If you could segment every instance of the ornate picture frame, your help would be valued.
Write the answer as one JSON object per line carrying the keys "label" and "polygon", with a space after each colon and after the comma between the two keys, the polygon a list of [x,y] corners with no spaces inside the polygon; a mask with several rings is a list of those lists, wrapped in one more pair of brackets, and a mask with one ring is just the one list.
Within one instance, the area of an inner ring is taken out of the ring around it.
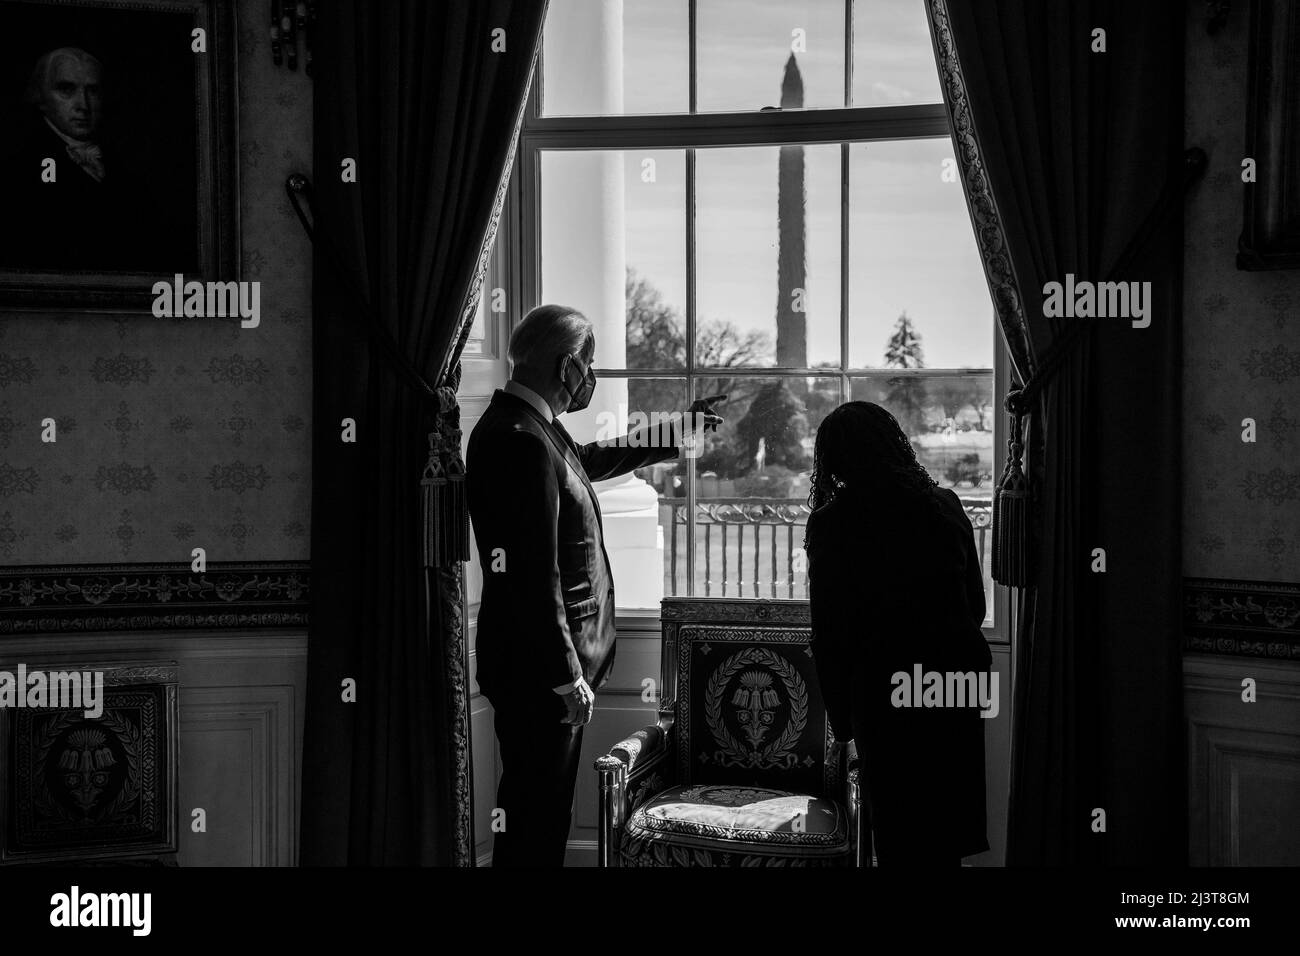
{"label": "ornate picture frame", "polygon": [[1300,96],[1296,92],[1300,87],[1300,6],[1287,0],[1253,0],[1251,7],[1246,156],[1255,160],[1255,182],[1245,184],[1244,227],[1238,243],[1237,267],[1241,270],[1300,269]]}
{"label": "ornate picture frame", "polygon": [[0,226],[0,308],[8,310],[150,312],[153,283],[179,275],[202,282],[234,280],[239,264],[236,33],[233,0],[0,0],[0,193],[6,215]]}

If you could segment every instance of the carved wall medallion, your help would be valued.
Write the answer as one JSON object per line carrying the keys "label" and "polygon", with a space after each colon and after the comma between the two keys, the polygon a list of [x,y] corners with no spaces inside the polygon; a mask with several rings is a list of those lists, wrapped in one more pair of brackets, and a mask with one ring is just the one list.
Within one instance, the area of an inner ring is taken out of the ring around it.
{"label": "carved wall medallion", "polygon": [[5,794],[0,862],[67,862],[139,856],[161,857],[176,853],[177,844],[177,670],[174,662],[113,665],[65,665],[48,669],[103,672],[103,714],[88,719],[82,709],[20,708],[2,713],[5,756],[0,761]]}

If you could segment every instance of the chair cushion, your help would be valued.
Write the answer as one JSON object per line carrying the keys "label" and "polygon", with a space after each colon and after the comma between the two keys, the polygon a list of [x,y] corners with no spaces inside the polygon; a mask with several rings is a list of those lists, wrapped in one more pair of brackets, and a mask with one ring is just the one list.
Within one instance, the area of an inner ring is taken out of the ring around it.
{"label": "chair cushion", "polygon": [[835,801],[771,788],[697,784],[671,787],[654,796],[633,813],[625,826],[623,860],[629,865],[784,865],[798,860],[847,863],[849,840],[845,813]]}

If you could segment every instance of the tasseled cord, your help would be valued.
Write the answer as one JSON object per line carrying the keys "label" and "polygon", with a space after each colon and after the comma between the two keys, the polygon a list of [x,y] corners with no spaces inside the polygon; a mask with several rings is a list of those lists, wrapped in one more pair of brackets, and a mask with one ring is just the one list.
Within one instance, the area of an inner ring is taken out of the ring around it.
{"label": "tasseled cord", "polygon": [[1024,449],[1022,426],[1025,410],[1021,402],[1021,389],[1013,388],[1006,398],[1006,408],[1011,417],[1011,430],[1006,463],[994,494],[992,510],[992,577],[994,581],[1005,586],[1024,588],[1031,584],[1030,553],[1032,548],[1030,521],[1031,493],[1022,460]]}
{"label": "tasseled cord", "polygon": [[[455,562],[469,560],[469,523],[465,482],[465,468],[459,451],[460,439],[458,409],[440,417],[439,425],[428,433],[429,448],[428,457],[421,479],[421,519],[424,530],[423,562],[425,567],[447,567]],[[439,389],[440,393],[446,393],[455,409],[454,389]]]}

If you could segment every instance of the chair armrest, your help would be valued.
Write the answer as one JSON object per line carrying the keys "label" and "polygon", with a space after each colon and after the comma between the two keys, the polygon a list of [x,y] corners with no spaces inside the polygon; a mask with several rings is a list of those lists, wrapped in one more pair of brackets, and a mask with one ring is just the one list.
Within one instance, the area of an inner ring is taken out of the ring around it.
{"label": "chair armrest", "polygon": [[635,732],[613,746],[605,756],[619,760],[623,763],[628,774],[632,775],[639,765],[645,765],[665,750],[667,735],[664,728],[658,725],[649,725]]}
{"label": "chair armrest", "polygon": [[646,726],[628,736],[595,761],[598,792],[598,866],[606,867],[616,865],[616,853],[623,825],[630,810],[631,780],[663,764],[667,753],[671,723]]}

